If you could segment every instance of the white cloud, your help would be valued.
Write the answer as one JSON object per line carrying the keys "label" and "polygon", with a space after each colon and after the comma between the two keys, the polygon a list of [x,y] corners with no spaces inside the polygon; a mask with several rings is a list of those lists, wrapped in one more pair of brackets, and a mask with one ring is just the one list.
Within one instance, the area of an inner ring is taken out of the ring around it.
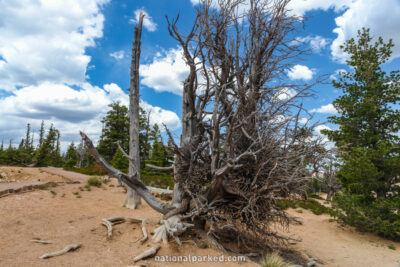
{"label": "white cloud", "polygon": [[85,52],[85,48],[95,46],[95,39],[102,37],[104,17],[100,11],[101,7],[110,0],[90,0],[50,1],[42,0],[38,1],[18,0],[0,2],[0,89],[11,91],[20,86],[38,85],[43,82],[61,82],[73,85],[81,84],[85,79],[85,74],[90,58]]}
{"label": "white cloud", "polygon": [[323,125],[319,125],[315,127],[315,131],[320,135],[324,135],[320,132],[323,130],[332,130],[331,128],[327,126],[322,124]]}
{"label": "white cloud", "polygon": [[[391,38],[395,44],[400,43],[400,33],[397,26],[400,25],[400,2],[397,0],[387,0],[383,1],[369,0],[294,0],[288,5],[294,15],[304,16],[308,11],[321,9],[322,10],[327,10],[331,8],[336,12],[342,12],[335,20],[337,26],[333,31],[337,34],[337,38],[331,43],[331,53],[334,59],[343,64],[348,56],[339,48],[345,41],[357,35],[357,31],[363,27],[371,29],[371,34],[376,37],[382,36],[385,41]],[[400,46],[398,45],[393,48],[393,53],[392,58],[400,57]]]}
{"label": "white cloud", "polygon": [[[400,25],[400,2],[397,0],[387,0],[383,1],[369,0],[357,0],[348,5],[348,9],[340,16],[335,19],[337,27],[333,31],[338,35],[331,45],[332,54],[333,58],[340,62],[344,63],[347,57],[347,56],[339,47],[347,40],[357,35],[357,31],[363,27],[370,28],[371,30],[371,35],[375,37],[381,36],[387,42],[391,37],[395,44],[400,44],[400,33],[397,26]],[[396,45],[393,50],[392,58],[400,57],[400,46]]]}
{"label": "white cloud", "polygon": [[187,76],[189,72],[189,69],[185,62],[183,58],[181,49],[171,49],[164,54],[164,55],[160,57],[158,56],[154,58],[152,63],[148,64],[140,65],[140,70],[142,78],[141,83],[159,92],[170,92],[178,95],[182,95],[182,85],[183,81]]}
{"label": "white cloud", "polygon": [[344,69],[337,69],[334,74],[330,75],[330,79],[332,80],[336,80],[340,74],[348,72]]}
{"label": "white cloud", "polygon": [[177,114],[174,112],[167,110],[165,110],[159,107],[152,106],[147,103],[143,101],[142,101],[140,105],[147,111],[145,112],[150,112],[150,124],[155,125],[153,124],[158,124],[160,127],[161,131],[164,131],[164,127],[161,125],[165,124],[170,130],[175,130],[181,127],[181,123],[179,118]]}
{"label": "white cloud", "polygon": [[314,72],[314,71],[310,69],[306,66],[302,65],[295,65],[295,66],[291,68],[288,72],[288,75],[290,79],[295,80],[303,80],[307,81],[312,79]]}
{"label": "white cloud", "polygon": [[334,106],[332,105],[334,104],[326,104],[328,105],[324,105],[319,108],[310,110],[310,112],[319,113],[332,114],[336,114],[338,113]]}
{"label": "white cloud", "polygon": [[323,49],[329,44],[330,40],[318,35],[314,36],[309,36],[298,38],[297,39],[298,42],[305,43],[309,43],[310,46],[313,52],[320,53],[322,49]]}
{"label": "white cloud", "polygon": [[[73,141],[79,140],[78,132],[82,130],[96,138],[101,134],[101,120],[109,109],[108,105],[115,101],[120,101],[123,105],[128,105],[128,95],[116,84],[106,84],[103,89],[84,82],[80,90],[76,90],[68,86],[61,84],[44,83],[37,86],[31,86],[25,87],[15,92],[15,94],[4,98],[0,98],[0,119],[0,138],[7,140],[13,138],[17,142],[22,138],[26,123],[31,123],[33,128],[37,130],[40,126],[41,120],[45,120],[48,124],[54,123],[55,127],[61,131],[63,141]],[[151,114],[150,119],[151,123],[165,124],[172,130],[177,130],[180,126],[180,121],[178,115],[174,112],[153,106],[143,101],[140,105],[147,111],[151,110]]]}
{"label": "white cloud", "polygon": [[133,24],[136,23],[138,23],[141,11],[144,15],[146,16],[143,19],[143,25],[148,31],[153,32],[157,30],[157,25],[153,20],[151,16],[142,8],[134,11],[135,18],[134,19],[130,19],[129,22]]}
{"label": "white cloud", "polygon": [[299,123],[304,124],[308,123],[309,119],[305,118],[300,118],[299,121]]}
{"label": "white cloud", "polygon": [[116,59],[117,60],[123,59],[125,55],[125,51],[121,50],[117,51],[116,51],[109,54],[109,56],[110,56]]}
{"label": "white cloud", "polygon": [[342,10],[347,6],[354,0],[292,0],[288,5],[288,9],[290,9],[292,13],[293,14],[299,16],[304,16],[306,12],[319,9],[325,10],[325,11],[331,8],[332,8],[337,12],[341,11]]}
{"label": "white cloud", "polygon": [[288,88],[284,88],[282,89],[276,93],[274,97],[282,101],[287,100],[295,96],[297,92],[292,89]]}

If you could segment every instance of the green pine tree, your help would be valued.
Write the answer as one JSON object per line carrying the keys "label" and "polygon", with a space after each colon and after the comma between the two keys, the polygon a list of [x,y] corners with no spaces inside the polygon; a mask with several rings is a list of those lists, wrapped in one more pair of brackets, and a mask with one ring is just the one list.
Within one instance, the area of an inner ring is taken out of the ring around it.
{"label": "green pine tree", "polygon": [[352,39],[348,40],[342,48],[351,57],[346,63],[352,68],[351,72],[341,73],[341,79],[333,82],[333,86],[343,91],[343,95],[336,99],[333,103],[339,114],[329,118],[329,122],[339,125],[339,130],[325,131],[330,140],[334,141],[338,149],[339,164],[337,175],[344,188],[344,194],[338,198],[338,207],[343,220],[364,230],[376,232],[389,237],[396,237],[396,232],[400,232],[400,215],[391,210],[391,206],[400,206],[398,181],[400,174],[400,154],[398,133],[400,129],[400,112],[393,107],[400,102],[400,76],[398,71],[394,71],[388,74],[380,67],[390,58],[393,45],[391,40],[387,43],[383,42],[382,37],[373,43],[368,29],[362,29],[358,35],[358,40]]}
{"label": "green pine tree", "polygon": [[122,171],[127,172],[129,165],[129,161],[118,148],[115,153],[111,162],[111,164],[112,166]]}
{"label": "green pine tree", "polygon": [[65,155],[65,162],[64,166],[66,167],[70,167],[71,168],[76,166],[78,161],[78,155],[73,141],[68,148]]}

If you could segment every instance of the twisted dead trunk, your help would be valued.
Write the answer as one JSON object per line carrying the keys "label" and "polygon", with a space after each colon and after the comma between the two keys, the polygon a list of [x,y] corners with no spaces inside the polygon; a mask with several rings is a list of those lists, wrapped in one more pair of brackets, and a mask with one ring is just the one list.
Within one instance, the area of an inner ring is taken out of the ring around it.
{"label": "twisted dead trunk", "polygon": [[[141,37],[142,26],[144,15],[142,12],[139,18],[139,23],[135,25],[133,45],[132,51],[131,72],[130,80],[129,111],[130,124],[129,133],[129,170],[128,175],[132,176],[136,174],[137,179],[140,180],[140,161],[139,138],[139,72]],[[132,209],[138,209],[141,205],[141,199],[139,195],[135,190],[128,186],[127,187],[127,192],[123,206]]]}

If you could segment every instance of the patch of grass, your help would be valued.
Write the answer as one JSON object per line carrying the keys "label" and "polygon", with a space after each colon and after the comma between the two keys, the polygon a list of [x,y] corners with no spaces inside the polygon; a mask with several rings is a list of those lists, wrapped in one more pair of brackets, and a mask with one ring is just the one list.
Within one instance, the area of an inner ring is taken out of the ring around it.
{"label": "patch of grass", "polygon": [[326,200],[324,199],[320,196],[318,194],[312,193],[314,194],[309,194],[308,197],[321,200]]}
{"label": "patch of grass", "polygon": [[38,186],[39,189],[43,190],[47,190],[49,188],[53,188],[58,186],[58,183],[54,182],[49,182],[45,184],[43,184]]}
{"label": "patch of grass", "polygon": [[260,265],[262,267],[289,267],[290,265],[283,260],[283,259],[278,253],[274,252],[266,256],[265,257],[262,261]]}
{"label": "patch of grass", "polygon": [[154,235],[154,232],[150,232],[151,235]]}
{"label": "patch of grass", "polygon": [[84,190],[82,187],[79,187],[80,192],[81,191],[85,191]]}
{"label": "patch of grass", "polygon": [[144,184],[150,186],[161,188],[172,188],[174,187],[174,183],[173,178],[171,172],[161,171],[148,168],[147,167],[141,170],[141,178]]}
{"label": "patch of grass", "polygon": [[108,179],[104,179],[101,181],[105,184],[109,183],[111,181]]}
{"label": "patch of grass", "polygon": [[85,187],[87,191],[91,191],[91,186],[87,184],[86,186],[85,184]]}
{"label": "patch of grass", "polygon": [[389,247],[387,248],[394,250],[396,250],[396,247],[392,244],[391,244],[387,246]]}
{"label": "patch of grass", "polygon": [[334,222],[335,220],[331,218],[330,217],[329,222]]}
{"label": "patch of grass", "polygon": [[294,208],[292,209],[301,208],[306,209],[311,211],[315,214],[318,215],[323,214],[327,214],[332,215],[333,213],[332,209],[329,208],[322,205],[317,201],[313,199],[304,200],[304,201],[299,200],[281,199],[276,202],[276,205],[280,208],[284,210],[288,209],[289,208]]}
{"label": "patch of grass", "polygon": [[106,175],[107,173],[107,172],[102,166],[98,165],[92,165],[94,166],[83,167],[85,168],[80,168],[70,167],[64,166],[63,169],[66,170],[72,171],[88,175]]}
{"label": "patch of grass", "polygon": [[303,210],[299,209],[297,210],[296,211],[296,212],[301,213],[303,213]]}
{"label": "patch of grass", "polygon": [[60,196],[64,198],[66,194],[64,193]]}
{"label": "patch of grass", "polygon": [[116,187],[112,184],[110,184],[109,187]]}
{"label": "patch of grass", "polygon": [[73,195],[77,195],[75,196],[79,195],[79,192],[73,192]]}
{"label": "patch of grass", "polygon": [[49,192],[54,196],[58,195],[56,194],[58,193],[52,190]]}
{"label": "patch of grass", "polygon": [[87,185],[92,186],[101,187],[102,183],[100,179],[96,176],[93,176],[89,178],[87,182]]}

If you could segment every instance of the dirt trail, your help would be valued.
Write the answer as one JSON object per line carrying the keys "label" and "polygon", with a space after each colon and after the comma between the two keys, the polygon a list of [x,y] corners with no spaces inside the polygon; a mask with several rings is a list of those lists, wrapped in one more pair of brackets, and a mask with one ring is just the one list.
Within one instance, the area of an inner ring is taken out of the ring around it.
{"label": "dirt trail", "polygon": [[[400,267],[400,243],[383,239],[375,235],[367,233],[361,233],[350,227],[342,227],[337,223],[332,221],[328,215],[315,215],[307,210],[302,210],[302,214],[290,209],[292,215],[303,218],[303,225],[291,225],[289,235],[292,237],[301,239],[302,241],[292,247],[304,253],[322,260],[325,264],[322,266],[343,267]],[[394,245],[396,250],[389,249],[388,245]]]}
{"label": "dirt trail", "polygon": [[70,171],[63,170],[62,168],[50,167],[43,167],[42,170],[48,173],[53,174],[64,177],[65,178],[70,179],[74,181],[77,181],[86,182],[87,179],[91,177],[91,176],[78,173]]}

